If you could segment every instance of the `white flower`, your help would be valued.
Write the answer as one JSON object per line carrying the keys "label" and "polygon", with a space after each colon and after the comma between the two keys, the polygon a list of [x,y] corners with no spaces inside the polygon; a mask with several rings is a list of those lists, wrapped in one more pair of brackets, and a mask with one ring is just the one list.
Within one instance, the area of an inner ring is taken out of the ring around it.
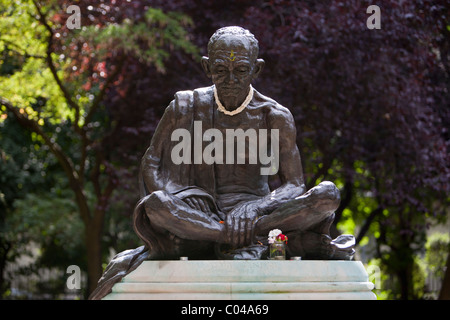
{"label": "white flower", "polygon": [[282,231],[278,229],[274,229],[269,232],[268,241],[269,245],[270,244],[274,243],[278,235],[279,235],[283,232]]}
{"label": "white flower", "polygon": [[269,238],[275,238],[282,233],[282,231],[278,229],[274,229],[270,231],[269,234]]}

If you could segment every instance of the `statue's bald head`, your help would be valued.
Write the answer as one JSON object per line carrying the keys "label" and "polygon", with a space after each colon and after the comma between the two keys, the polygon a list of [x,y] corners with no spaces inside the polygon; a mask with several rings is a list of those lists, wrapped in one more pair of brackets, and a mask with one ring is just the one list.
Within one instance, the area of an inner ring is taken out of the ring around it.
{"label": "statue's bald head", "polygon": [[212,35],[208,44],[208,57],[202,57],[202,66],[207,76],[213,80],[219,99],[225,107],[231,110],[241,105],[249,93],[251,83],[260,73],[264,65],[264,60],[258,58],[258,42],[251,32],[243,28],[235,26],[221,28]]}
{"label": "statue's bald head", "polygon": [[217,30],[211,37],[208,43],[208,55],[212,57],[215,47],[216,43],[220,40],[224,38],[235,37],[242,37],[246,39],[249,43],[252,56],[255,60],[258,56],[259,51],[259,47],[258,42],[254,35],[248,30],[238,26],[227,26],[229,27],[224,27]]}

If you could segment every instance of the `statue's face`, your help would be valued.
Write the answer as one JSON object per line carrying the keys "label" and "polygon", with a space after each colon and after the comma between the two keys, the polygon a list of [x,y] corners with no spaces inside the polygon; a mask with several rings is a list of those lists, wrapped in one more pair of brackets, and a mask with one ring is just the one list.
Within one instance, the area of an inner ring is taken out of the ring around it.
{"label": "statue's face", "polygon": [[216,87],[219,98],[225,107],[236,108],[244,101],[248,93],[251,82],[258,75],[262,68],[264,62],[256,57],[252,49],[250,41],[245,36],[224,35],[215,42],[208,58],[204,58],[204,67],[207,74],[212,80]]}

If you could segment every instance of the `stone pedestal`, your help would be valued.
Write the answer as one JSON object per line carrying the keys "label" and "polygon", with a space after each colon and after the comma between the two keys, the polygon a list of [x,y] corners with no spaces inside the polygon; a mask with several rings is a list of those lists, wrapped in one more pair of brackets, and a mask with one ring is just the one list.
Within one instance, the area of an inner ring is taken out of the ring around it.
{"label": "stone pedestal", "polygon": [[377,299],[372,290],[374,285],[368,281],[368,276],[362,263],[358,261],[301,261],[235,260],[218,260],[216,261],[145,261],[135,270],[114,285],[112,292],[103,299],[109,300],[136,299],[161,300],[193,300],[197,299],[208,300],[232,300],[321,299]]}

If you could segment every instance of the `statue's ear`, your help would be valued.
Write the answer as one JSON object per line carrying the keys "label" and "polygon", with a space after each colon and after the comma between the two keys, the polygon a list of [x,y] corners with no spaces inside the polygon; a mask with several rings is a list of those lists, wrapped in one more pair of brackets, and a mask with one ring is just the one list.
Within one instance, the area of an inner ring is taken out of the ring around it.
{"label": "statue's ear", "polygon": [[263,59],[257,59],[255,63],[254,75],[252,76],[256,79],[264,68],[265,62]]}
{"label": "statue's ear", "polygon": [[209,64],[209,58],[205,56],[203,56],[201,60],[201,63],[204,70],[208,78],[211,78],[211,72]]}

